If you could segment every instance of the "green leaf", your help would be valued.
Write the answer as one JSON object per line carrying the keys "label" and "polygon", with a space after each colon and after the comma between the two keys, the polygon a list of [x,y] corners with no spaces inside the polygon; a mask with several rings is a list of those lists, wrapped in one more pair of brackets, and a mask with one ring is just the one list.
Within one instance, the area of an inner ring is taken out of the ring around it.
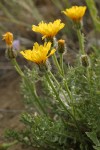
{"label": "green leaf", "polygon": [[[100,148],[100,142],[97,137],[96,132],[86,132],[87,135],[93,142],[97,147],[99,146]],[[99,150],[100,150],[100,149],[99,148]]]}

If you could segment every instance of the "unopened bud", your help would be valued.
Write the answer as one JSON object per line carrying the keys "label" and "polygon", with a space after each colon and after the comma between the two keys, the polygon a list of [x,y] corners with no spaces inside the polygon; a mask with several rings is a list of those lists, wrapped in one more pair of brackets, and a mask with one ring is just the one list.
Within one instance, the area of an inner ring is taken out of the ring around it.
{"label": "unopened bud", "polygon": [[60,39],[59,41],[58,39],[58,52],[60,53],[64,53],[65,49],[65,40]]}
{"label": "unopened bud", "polygon": [[81,55],[81,60],[82,66],[87,67],[88,67],[90,63],[89,60],[88,56],[86,55]]}
{"label": "unopened bud", "polygon": [[5,54],[8,59],[12,59],[17,57],[17,53],[12,47],[8,47],[5,52]]}

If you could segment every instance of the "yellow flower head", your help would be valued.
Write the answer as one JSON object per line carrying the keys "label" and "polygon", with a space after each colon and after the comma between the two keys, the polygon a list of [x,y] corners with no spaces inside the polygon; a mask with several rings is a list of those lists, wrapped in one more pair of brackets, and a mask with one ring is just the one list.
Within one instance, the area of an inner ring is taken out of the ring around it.
{"label": "yellow flower head", "polygon": [[84,15],[86,10],[86,6],[72,6],[71,8],[67,9],[64,11],[62,12],[71,19],[76,22],[79,22],[82,18]]}
{"label": "yellow flower head", "polygon": [[55,54],[53,53],[57,50],[54,49],[50,50],[51,46],[51,42],[46,43],[45,41],[44,45],[39,45],[36,41],[36,44],[35,42],[32,50],[27,50],[19,52],[28,60],[33,62],[37,64],[44,64],[46,62],[47,58],[53,54]]}
{"label": "yellow flower head", "polygon": [[64,27],[65,24],[60,22],[62,21],[59,19],[57,20],[52,23],[53,22],[48,23],[48,24],[43,22],[43,21],[38,24],[38,26],[32,25],[32,29],[33,31],[41,33],[43,35],[42,39],[46,38],[47,37],[54,37],[58,32],[60,30]]}
{"label": "yellow flower head", "polygon": [[13,41],[13,34],[10,32],[6,32],[3,36],[3,40],[5,40],[6,44],[10,46],[12,45]]}

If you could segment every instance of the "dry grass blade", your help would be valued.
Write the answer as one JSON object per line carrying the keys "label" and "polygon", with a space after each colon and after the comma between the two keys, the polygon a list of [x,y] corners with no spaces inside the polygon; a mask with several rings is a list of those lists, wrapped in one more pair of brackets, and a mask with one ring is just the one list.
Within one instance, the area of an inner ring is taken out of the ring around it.
{"label": "dry grass blade", "polygon": [[86,0],[87,5],[89,10],[94,24],[97,31],[98,30],[100,33],[100,19],[98,15],[98,13],[94,0]]}
{"label": "dry grass blade", "polygon": [[23,1],[25,0],[23,0],[19,1],[15,0],[16,2],[17,3],[23,8],[28,11],[31,15],[33,15],[34,18],[38,21],[44,20],[43,19],[43,17],[39,12],[35,5],[33,0],[28,1],[30,0]]}
{"label": "dry grass blade", "polygon": [[1,9],[7,17],[6,20],[7,21],[9,21],[10,18],[10,22],[11,22],[25,26],[30,27],[30,25],[26,23],[25,23],[22,21],[20,21],[16,19],[15,18],[5,6],[1,3],[0,2],[0,7]]}

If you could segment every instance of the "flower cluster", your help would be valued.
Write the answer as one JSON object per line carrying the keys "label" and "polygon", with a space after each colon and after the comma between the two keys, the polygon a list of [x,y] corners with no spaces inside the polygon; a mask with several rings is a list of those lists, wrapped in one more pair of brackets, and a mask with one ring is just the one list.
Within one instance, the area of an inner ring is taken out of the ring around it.
{"label": "flower cluster", "polygon": [[[32,50],[25,50],[20,52],[24,57],[25,58],[28,60],[33,62],[37,64],[44,64],[49,56],[53,55],[54,54],[56,50],[55,49],[51,49],[51,44],[49,41],[48,43],[44,43],[44,45],[40,45],[37,43],[35,43]],[[43,22],[43,21],[38,24],[38,26],[32,25],[32,29],[34,32],[38,32],[42,34],[43,35],[42,39],[48,38],[52,38],[56,36],[56,35],[65,25],[63,22],[62,24],[60,19],[55,20],[57,21],[47,23]],[[76,6],[72,6],[74,7],[67,9],[64,11],[62,12],[74,21],[77,22],[81,20],[84,15],[86,8],[85,6],[79,6],[81,7]],[[12,47],[13,39],[13,34],[9,32],[7,32],[7,33],[3,35],[3,40],[5,40],[7,45],[10,47]],[[64,41],[62,40],[63,41],[59,41],[58,44],[58,46],[60,42],[60,46],[59,46],[62,52],[62,45],[61,47],[62,43],[64,48]]]}
{"label": "flower cluster", "polygon": [[[40,64],[45,64],[45,63],[48,58],[49,57],[54,54],[56,50],[55,49],[51,49],[51,45],[52,43],[50,42],[46,43],[45,41],[44,45],[39,45],[38,43],[34,43],[33,49],[31,50],[27,50],[19,52],[26,58],[26,59],[35,63],[39,65]],[[38,26],[32,25],[32,29],[34,32],[38,32],[42,34],[43,35],[42,39],[47,38],[53,38],[58,32],[59,31],[63,28],[65,24],[60,22],[62,21],[59,19],[53,22],[45,23],[43,21],[39,23],[39,25]]]}

